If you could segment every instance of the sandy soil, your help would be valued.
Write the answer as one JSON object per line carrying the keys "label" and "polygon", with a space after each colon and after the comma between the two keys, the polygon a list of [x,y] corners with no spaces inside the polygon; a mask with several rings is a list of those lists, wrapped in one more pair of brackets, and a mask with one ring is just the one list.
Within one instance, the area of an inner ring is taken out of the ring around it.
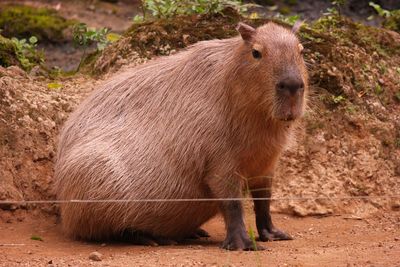
{"label": "sandy soil", "polygon": [[[36,218],[21,216],[22,222],[0,223],[0,266],[400,266],[400,218],[398,212],[384,214],[379,214],[366,218],[362,218],[343,215],[339,216],[298,218],[281,215],[275,215],[275,222],[294,236],[296,240],[264,243],[266,250],[257,252],[233,252],[220,249],[219,245],[224,237],[224,231],[222,219],[217,217],[206,224],[204,228],[213,236],[207,240],[187,241],[183,244],[173,246],[153,247],[133,246],[129,244],[115,243],[89,243],[70,240],[62,235],[59,224],[55,222],[54,217],[48,218]],[[93,261],[89,260],[89,253],[99,251],[103,256],[102,261]],[[248,215],[247,224],[254,228],[252,216]],[[42,237],[43,241],[37,241],[29,239],[33,235]]]}

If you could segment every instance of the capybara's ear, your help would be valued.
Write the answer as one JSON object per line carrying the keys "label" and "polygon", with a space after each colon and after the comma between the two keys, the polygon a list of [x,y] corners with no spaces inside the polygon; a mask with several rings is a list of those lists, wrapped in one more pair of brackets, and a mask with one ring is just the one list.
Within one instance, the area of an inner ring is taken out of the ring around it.
{"label": "capybara's ear", "polygon": [[247,42],[251,41],[251,40],[254,35],[256,31],[254,28],[244,23],[240,22],[239,23],[237,27],[236,26],[237,31],[241,34],[243,40]]}
{"label": "capybara's ear", "polygon": [[304,21],[305,20],[297,20],[293,26],[292,28],[292,32],[295,34],[297,34],[302,25],[303,25]]}

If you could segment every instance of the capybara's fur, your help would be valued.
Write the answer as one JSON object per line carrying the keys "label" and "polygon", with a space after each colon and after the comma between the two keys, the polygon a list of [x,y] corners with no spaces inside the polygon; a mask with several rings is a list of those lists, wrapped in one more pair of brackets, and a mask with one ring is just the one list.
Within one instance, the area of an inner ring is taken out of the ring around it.
{"label": "capybara's fur", "polygon": [[[115,76],[91,94],[70,117],[61,133],[55,172],[57,198],[63,200],[125,200],[223,198],[239,198],[245,183],[252,189],[263,188],[268,184],[268,179],[249,178],[272,175],[277,161],[291,134],[294,123],[303,113],[307,91],[307,76],[299,42],[295,34],[290,30],[272,22],[256,29],[241,23],[238,29],[242,36],[229,39],[200,42],[172,56],[159,58]],[[184,202],[163,201],[155,202],[109,202],[61,204],[62,229],[71,237],[94,240],[111,238],[121,235],[125,230],[137,231],[168,238],[182,238],[191,234],[205,222],[221,211],[227,223],[228,235],[231,228],[236,228],[229,221],[234,215],[228,210],[241,209],[240,205],[230,205],[220,201]],[[277,84],[284,79],[295,77],[304,83],[300,91],[293,94],[279,91]]]}

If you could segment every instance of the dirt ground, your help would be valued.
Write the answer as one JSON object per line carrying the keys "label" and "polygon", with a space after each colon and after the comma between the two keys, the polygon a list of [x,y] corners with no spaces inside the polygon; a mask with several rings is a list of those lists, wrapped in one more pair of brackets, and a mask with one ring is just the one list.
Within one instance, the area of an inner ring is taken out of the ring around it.
{"label": "dirt ground", "polygon": [[[90,243],[70,240],[62,235],[55,206],[46,205],[26,206],[5,205],[0,207],[0,267],[5,266],[400,266],[400,197],[382,199],[333,201],[329,200],[306,200],[276,201],[273,206],[275,222],[277,226],[291,234],[295,239],[291,241],[264,243],[267,250],[256,252],[229,252],[218,248],[225,235],[222,219],[218,217],[207,223],[204,227],[212,236],[207,240],[188,241],[177,246],[153,247],[134,246],[126,243]],[[343,105],[331,110],[314,111],[310,116],[295,145],[287,151],[279,167],[273,197],[304,197],[311,196],[336,197],[345,195],[360,196],[399,195],[400,150],[392,145],[399,123],[399,104],[385,107],[374,98],[365,105]],[[0,68],[0,200],[54,199],[52,188],[52,170],[58,131],[68,115],[83,98],[100,84],[105,77],[98,79],[79,75],[52,81],[31,73],[27,74],[15,67]],[[113,13],[107,13],[111,4],[96,1],[96,10],[82,1],[29,1],[21,0],[17,2],[56,8],[60,2],[59,12],[67,18],[78,19],[96,27],[109,27],[119,33],[130,25],[134,7],[125,1],[115,6]],[[63,47],[47,48],[48,64],[74,69],[81,55],[67,44]],[[387,73],[382,79],[382,84],[392,84],[396,64],[383,65]],[[253,214],[249,208],[246,218],[247,226],[255,229]],[[102,261],[91,261],[88,254],[99,251],[103,256]],[[43,241],[31,240],[32,236],[40,237]],[[55,83],[61,88],[51,89]]]}
{"label": "dirt ground", "polygon": [[[275,221],[277,225],[291,233],[295,239],[291,241],[269,242],[264,244],[267,250],[255,252],[234,252],[222,250],[219,246],[225,236],[222,219],[218,217],[207,223],[204,228],[212,235],[208,240],[187,241],[183,244],[173,246],[153,247],[135,246],[125,243],[89,243],[69,240],[62,235],[59,224],[53,218],[37,218],[21,216],[22,222],[0,223],[0,266],[400,266],[400,218],[398,212],[379,214],[366,218],[362,218],[343,215],[339,216],[298,218],[281,215],[275,215]],[[102,261],[93,261],[89,259],[89,254],[95,251],[100,252],[103,256]],[[254,227],[252,216],[248,214],[247,225]],[[43,241],[30,240],[33,235],[42,237]]]}

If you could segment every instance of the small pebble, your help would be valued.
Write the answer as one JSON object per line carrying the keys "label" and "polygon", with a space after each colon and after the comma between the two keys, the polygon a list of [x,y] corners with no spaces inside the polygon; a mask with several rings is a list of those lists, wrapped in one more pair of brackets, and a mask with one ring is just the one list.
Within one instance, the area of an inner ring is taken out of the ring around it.
{"label": "small pebble", "polygon": [[97,252],[92,252],[91,254],[90,252],[89,258],[90,260],[97,261],[102,261],[102,259],[103,255],[101,253]]}

